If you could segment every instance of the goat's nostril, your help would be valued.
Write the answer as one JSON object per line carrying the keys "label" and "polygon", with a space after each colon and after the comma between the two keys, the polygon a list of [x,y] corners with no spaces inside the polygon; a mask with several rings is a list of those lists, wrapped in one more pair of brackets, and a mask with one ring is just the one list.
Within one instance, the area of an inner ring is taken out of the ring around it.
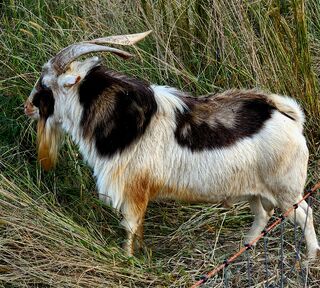
{"label": "goat's nostril", "polygon": [[24,108],[27,109],[33,108],[33,106],[32,102],[28,101],[26,101],[24,105]]}
{"label": "goat's nostril", "polygon": [[27,100],[24,104],[24,113],[28,116],[30,116],[34,115],[35,111],[35,109],[33,103]]}

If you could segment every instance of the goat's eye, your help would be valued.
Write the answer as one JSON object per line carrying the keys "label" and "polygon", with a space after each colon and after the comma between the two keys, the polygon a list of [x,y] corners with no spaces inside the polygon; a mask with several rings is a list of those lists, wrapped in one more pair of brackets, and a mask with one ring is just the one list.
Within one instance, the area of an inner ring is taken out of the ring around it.
{"label": "goat's eye", "polygon": [[45,84],[41,81],[40,84],[41,88],[47,90],[51,89]]}

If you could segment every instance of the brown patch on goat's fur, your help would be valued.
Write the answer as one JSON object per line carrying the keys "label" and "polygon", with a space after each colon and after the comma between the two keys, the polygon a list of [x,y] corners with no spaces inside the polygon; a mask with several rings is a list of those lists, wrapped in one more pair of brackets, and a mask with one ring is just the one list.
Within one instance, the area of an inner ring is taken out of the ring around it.
{"label": "brown patch on goat's fur", "polygon": [[[82,118],[83,136],[91,141],[94,137],[94,130],[98,124],[105,121],[107,125],[106,126],[111,130],[113,125],[112,124],[112,120],[111,116],[115,109],[116,96],[117,92],[122,88],[120,87],[115,87],[111,86],[102,91],[99,97],[88,107],[84,110]],[[108,133],[110,131],[104,131],[104,133]]]}
{"label": "brown patch on goat's fur", "polygon": [[197,98],[191,97],[182,97],[182,99],[189,109],[183,112],[177,111],[176,114],[177,127],[175,133],[175,137],[177,141],[181,146],[186,147],[194,151],[201,151],[205,149],[213,149],[227,147],[244,138],[249,137],[257,133],[263,127],[265,122],[269,119],[275,108],[273,103],[270,102],[266,94],[254,91],[231,90],[224,93]]}
{"label": "brown patch on goat's fur", "polygon": [[125,191],[125,197],[126,201],[128,201],[135,212],[136,213],[144,213],[145,210],[149,201],[150,197],[153,192],[154,188],[154,184],[149,177],[145,174],[141,174],[136,176],[126,183],[124,191]]}
{"label": "brown patch on goat's fur", "polygon": [[205,195],[201,195],[190,189],[182,187],[169,185],[162,181],[157,180],[153,177],[147,172],[142,172],[134,177],[126,184],[125,189],[125,198],[135,207],[134,209],[138,211],[142,211],[147,205],[149,201],[159,199],[174,199],[184,201],[188,203],[195,203],[200,202],[204,203],[209,201]]}
{"label": "brown patch on goat's fur", "polygon": [[58,128],[54,126],[46,127],[48,126],[45,119],[39,119],[37,127],[37,133],[38,155],[38,160],[43,169],[47,171],[51,170],[55,165],[57,161],[58,148],[60,135]]}
{"label": "brown patch on goat's fur", "polygon": [[81,120],[81,125],[84,137],[95,143],[96,149],[101,156],[112,156],[118,152],[120,153],[141,137],[144,133],[157,109],[157,104],[152,90],[148,84],[140,80],[121,75],[108,70],[104,67],[98,66],[89,71],[79,87],[79,99],[83,109]]}
{"label": "brown patch on goat's fur", "polygon": [[260,101],[264,103],[269,105],[274,106],[268,99],[266,94],[252,90],[248,90],[244,91],[240,90],[230,90],[220,94],[211,94],[197,98],[191,97],[183,97],[183,99],[187,105],[191,108],[190,115],[195,124],[200,125],[203,123],[209,123],[213,125],[218,121],[225,125],[227,127],[231,128],[235,126],[237,113],[239,113],[241,108],[244,101]]}

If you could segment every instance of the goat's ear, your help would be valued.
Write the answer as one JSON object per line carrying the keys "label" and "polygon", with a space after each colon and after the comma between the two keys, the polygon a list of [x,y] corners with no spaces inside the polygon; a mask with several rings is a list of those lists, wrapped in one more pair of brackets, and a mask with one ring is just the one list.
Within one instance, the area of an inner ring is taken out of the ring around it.
{"label": "goat's ear", "polygon": [[67,75],[62,79],[61,83],[65,88],[69,88],[73,86],[81,81],[81,76],[79,75]]}
{"label": "goat's ear", "polygon": [[92,57],[80,62],[76,61],[71,63],[68,68],[68,69],[61,77],[59,81],[59,84],[66,88],[70,88],[81,81],[92,68],[99,65],[101,61],[98,57]]}

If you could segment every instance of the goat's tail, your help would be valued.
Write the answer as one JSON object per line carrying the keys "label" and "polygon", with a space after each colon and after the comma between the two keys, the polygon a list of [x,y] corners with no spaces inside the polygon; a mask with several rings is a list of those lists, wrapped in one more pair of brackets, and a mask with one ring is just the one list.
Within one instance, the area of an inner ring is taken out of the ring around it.
{"label": "goat's tail", "polygon": [[297,122],[302,126],[303,126],[305,120],[305,116],[303,111],[300,105],[292,98],[285,96],[281,96],[274,94],[270,94],[269,98],[273,103],[279,112],[280,112],[286,116]]}

